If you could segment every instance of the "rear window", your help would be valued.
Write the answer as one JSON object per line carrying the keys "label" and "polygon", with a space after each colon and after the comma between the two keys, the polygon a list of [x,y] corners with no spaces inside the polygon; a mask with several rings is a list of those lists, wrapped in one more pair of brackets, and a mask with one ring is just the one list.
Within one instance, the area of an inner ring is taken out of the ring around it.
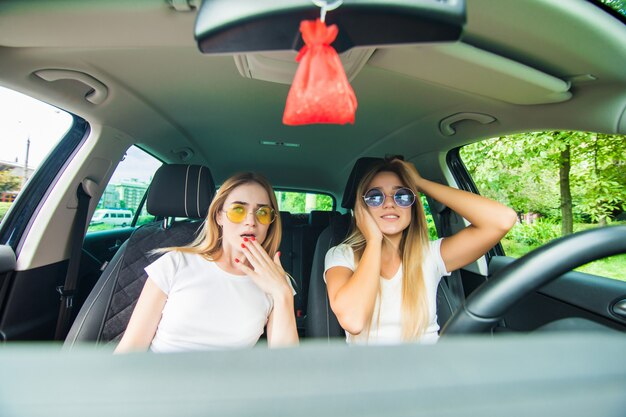
{"label": "rear window", "polygon": [[308,213],[314,210],[331,211],[335,209],[335,199],[329,194],[309,192],[291,191],[277,191],[275,192],[278,205],[280,211],[286,211],[293,214]]}

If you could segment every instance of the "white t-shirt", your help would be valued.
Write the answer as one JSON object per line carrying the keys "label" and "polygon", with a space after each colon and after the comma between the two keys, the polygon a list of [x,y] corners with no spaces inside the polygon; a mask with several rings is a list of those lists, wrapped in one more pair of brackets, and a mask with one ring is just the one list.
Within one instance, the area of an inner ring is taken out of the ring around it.
{"label": "white t-shirt", "polygon": [[[351,344],[396,344],[402,342],[401,315],[402,293],[402,274],[403,266],[401,265],[396,274],[390,279],[380,278],[381,292],[377,297],[374,311],[369,331],[369,340],[365,329],[360,335],[352,335],[346,331],[346,341]],[[425,253],[423,265],[423,275],[427,294],[429,323],[427,329],[420,339],[420,343],[435,343],[438,338],[439,326],[437,322],[436,303],[437,288],[441,277],[451,275],[446,269],[440,250],[442,238],[435,241],[431,241],[428,249]],[[325,267],[324,278],[326,282],[326,271],[333,267],[342,266],[355,272],[356,268],[353,251],[350,246],[342,244],[330,249],[327,253],[325,259]]]}
{"label": "white t-shirt", "polygon": [[199,255],[173,251],[167,253],[145,268],[149,278],[168,296],[157,331],[150,348],[154,352],[166,352],[247,347],[254,346],[262,334],[273,306],[272,298],[257,286],[250,277],[231,274],[218,267],[216,263],[207,260]]}

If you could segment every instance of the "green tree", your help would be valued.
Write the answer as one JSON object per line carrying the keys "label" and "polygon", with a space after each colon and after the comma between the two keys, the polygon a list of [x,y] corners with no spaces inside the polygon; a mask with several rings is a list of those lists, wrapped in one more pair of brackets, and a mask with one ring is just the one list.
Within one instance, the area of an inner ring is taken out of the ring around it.
{"label": "green tree", "polygon": [[331,197],[327,195],[321,194],[317,194],[316,197],[316,210],[331,211],[333,208],[333,201]]}
{"label": "green tree", "polygon": [[531,212],[539,213],[547,217],[556,217],[559,206],[558,195],[558,174],[553,168],[554,163],[546,160],[550,157],[554,158],[547,149],[548,137],[537,134],[519,134],[486,140],[463,148],[461,154],[465,163],[480,191],[486,196],[510,206],[520,213]]}
{"label": "green tree", "polygon": [[626,137],[617,135],[595,134],[586,134],[585,140],[580,143],[577,149],[577,162],[572,172],[574,194],[578,201],[576,205],[577,209],[592,221],[605,225],[608,218],[616,215],[626,210]]}
{"label": "green tree", "polygon": [[559,184],[560,192],[561,226],[561,235],[571,234],[573,231],[573,211],[570,181],[571,159],[571,144],[566,140],[564,140],[559,155]]}
{"label": "green tree", "polygon": [[571,233],[575,217],[584,220],[605,223],[607,218],[618,214],[626,209],[626,136],[595,134],[583,132],[553,131],[516,134],[477,143],[463,148],[462,157],[482,193],[514,208],[519,212],[536,212],[561,222],[562,234]]}
{"label": "green tree", "polygon": [[282,211],[288,211],[292,213],[304,213],[306,204],[305,200],[306,194],[301,192],[287,192],[283,191],[278,193],[279,197],[279,206]]}
{"label": "green tree", "polygon": [[622,15],[626,15],[626,0],[601,0],[599,1],[607,6],[608,6],[622,14]]}
{"label": "green tree", "polygon": [[9,171],[5,170],[0,172],[0,192],[13,191],[19,191],[21,184],[21,178],[12,174]]}

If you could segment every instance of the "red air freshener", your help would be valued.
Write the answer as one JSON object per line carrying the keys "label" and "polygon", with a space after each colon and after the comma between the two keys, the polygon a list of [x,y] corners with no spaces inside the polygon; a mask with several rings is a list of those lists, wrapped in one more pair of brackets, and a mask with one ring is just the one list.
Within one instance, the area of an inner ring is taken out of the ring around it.
{"label": "red air freshener", "polygon": [[300,28],[305,45],[300,51],[296,59],[299,65],[287,98],[283,119],[283,123],[287,125],[299,125],[320,123],[331,124],[339,124],[354,123],[354,117],[357,106],[357,102],[354,92],[349,83],[342,65],[337,53],[330,44],[334,41],[338,33],[338,29],[336,25],[327,26],[318,18],[314,21],[301,21]]}

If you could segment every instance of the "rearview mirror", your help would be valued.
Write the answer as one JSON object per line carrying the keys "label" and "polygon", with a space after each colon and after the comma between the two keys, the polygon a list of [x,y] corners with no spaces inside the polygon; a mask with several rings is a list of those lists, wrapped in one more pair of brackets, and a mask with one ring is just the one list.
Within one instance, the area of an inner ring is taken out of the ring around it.
{"label": "rearview mirror", "polygon": [[[326,23],[339,26],[339,35],[332,46],[340,53],[355,47],[459,40],[466,17],[465,0],[344,0],[342,5],[326,15]],[[303,45],[299,32],[299,25],[301,20],[312,20],[320,17],[320,9],[309,0],[204,0],[198,13],[195,28],[195,36],[200,50],[206,54],[299,50]]]}

